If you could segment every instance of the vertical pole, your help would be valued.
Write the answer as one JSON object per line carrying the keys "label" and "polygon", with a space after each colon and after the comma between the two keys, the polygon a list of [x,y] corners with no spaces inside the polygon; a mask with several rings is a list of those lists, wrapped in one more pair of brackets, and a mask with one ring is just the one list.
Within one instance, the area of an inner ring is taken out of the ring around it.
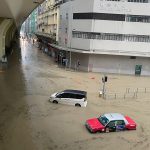
{"label": "vertical pole", "polygon": [[105,91],[105,82],[103,82],[103,97],[104,99]]}
{"label": "vertical pole", "polygon": [[71,50],[70,52],[69,63],[69,67],[71,70]]}
{"label": "vertical pole", "polygon": [[[71,56],[72,42],[72,38],[73,34],[72,31],[73,33],[72,24],[73,20],[71,16],[69,16],[70,22],[70,32],[69,30],[70,38],[70,52],[69,65],[70,70],[71,68],[71,64],[72,66],[71,62],[72,60]],[[73,9],[72,2],[71,4],[70,2],[71,7],[70,5],[71,11],[71,15],[73,11]]]}

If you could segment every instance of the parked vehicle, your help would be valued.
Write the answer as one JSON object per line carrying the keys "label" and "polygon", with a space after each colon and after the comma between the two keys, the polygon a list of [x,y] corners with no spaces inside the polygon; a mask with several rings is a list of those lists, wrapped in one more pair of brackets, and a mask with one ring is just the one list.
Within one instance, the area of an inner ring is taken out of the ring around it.
{"label": "parked vehicle", "polygon": [[88,119],[85,124],[87,129],[92,133],[101,132],[110,132],[117,131],[132,130],[136,130],[136,126],[137,126],[135,122],[129,117],[127,116],[123,116],[122,114],[116,113],[108,113],[106,114],[99,116],[101,117],[96,118]]}
{"label": "parked vehicle", "polygon": [[70,90],[66,90],[52,94],[50,98],[50,101],[57,104],[59,103],[72,105],[80,107],[86,107],[87,103],[87,93],[86,91],[74,90],[68,89]]}

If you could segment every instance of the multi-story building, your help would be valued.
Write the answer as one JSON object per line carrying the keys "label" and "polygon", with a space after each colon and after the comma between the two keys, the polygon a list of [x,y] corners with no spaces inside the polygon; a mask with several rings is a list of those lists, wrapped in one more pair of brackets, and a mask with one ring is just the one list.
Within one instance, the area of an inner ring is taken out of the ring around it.
{"label": "multi-story building", "polygon": [[52,39],[52,40],[57,42],[58,40],[58,36],[59,20],[60,20],[59,18],[60,14],[59,16],[59,11],[60,5],[70,0],[48,0],[44,1],[38,8],[38,12],[37,23],[38,24],[37,31],[40,36],[46,36]]}
{"label": "multi-story building", "polygon": [[47,0],[39,6],[38,11],[38,19],[37,17],[38,28],[37,32],[41,35],[46,35],[53,39],[54,41],[58,41],[58,31],[59,17],[58,19],[59,7],[60,3],[59,3],[55,0]]}
{"label": "multi-story building", "polygon": [[29,16],[22,25],[21,31],[21,35],[23,36],[27,36],[30,35],[28,36],[32,35],[31,36],[36,32],[37,28],[37,9],[35,9]]}
{"label": "multi-story building", "polygon": [[66,54],[66,56],[70,61],[70,66],[74,67],[77,61],[80,61],[80,68],[81,70],[97,72],[119,73],[126,74],[135,74],[135,72],[144,75],[150,75],[150,11],[150,7],[149,0],[87,0],[75,0],[62,4],[60,7],[60,11],[59,40],[59,48],[63,50]]}
{"label": "multi-story building", "polygon": [[35,33],[37,30],[37,9],[36,9],[31,13],[30,18],[30,33]]}

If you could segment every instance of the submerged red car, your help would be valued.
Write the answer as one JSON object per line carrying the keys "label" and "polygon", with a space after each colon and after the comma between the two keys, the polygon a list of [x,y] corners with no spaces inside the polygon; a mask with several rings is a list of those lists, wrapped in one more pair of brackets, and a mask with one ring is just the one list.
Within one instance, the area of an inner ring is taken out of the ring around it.
{"label": "submerged red car", "polygon": [[96,118],[88,119],[85,124],[87,128],[91,133],[102,132],[111,132],[115,131],[132,130],[136,130],[136,126],[137,126],[135,122],[129,117],[127,116],[123,116],[122,114],[118,113],[106,113],[108,114],[104,114],[98,118]]}

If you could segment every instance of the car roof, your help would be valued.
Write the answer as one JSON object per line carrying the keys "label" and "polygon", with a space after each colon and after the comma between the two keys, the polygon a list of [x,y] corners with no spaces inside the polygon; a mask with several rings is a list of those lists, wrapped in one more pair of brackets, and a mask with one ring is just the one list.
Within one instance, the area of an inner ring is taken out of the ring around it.
{"label": "car roof", "polygon": [[104,114],[104,115],[109,121],[116,120],[125,120],[124,116],[122,114],[118,113],[106,113],[108,114]]}
{"label": "car roof", "polygon": [[66,89],[68,90],[64,90],[63,92],[68,93],[79,94],[86,95],[88,93],[85,91],[78,90]]}

